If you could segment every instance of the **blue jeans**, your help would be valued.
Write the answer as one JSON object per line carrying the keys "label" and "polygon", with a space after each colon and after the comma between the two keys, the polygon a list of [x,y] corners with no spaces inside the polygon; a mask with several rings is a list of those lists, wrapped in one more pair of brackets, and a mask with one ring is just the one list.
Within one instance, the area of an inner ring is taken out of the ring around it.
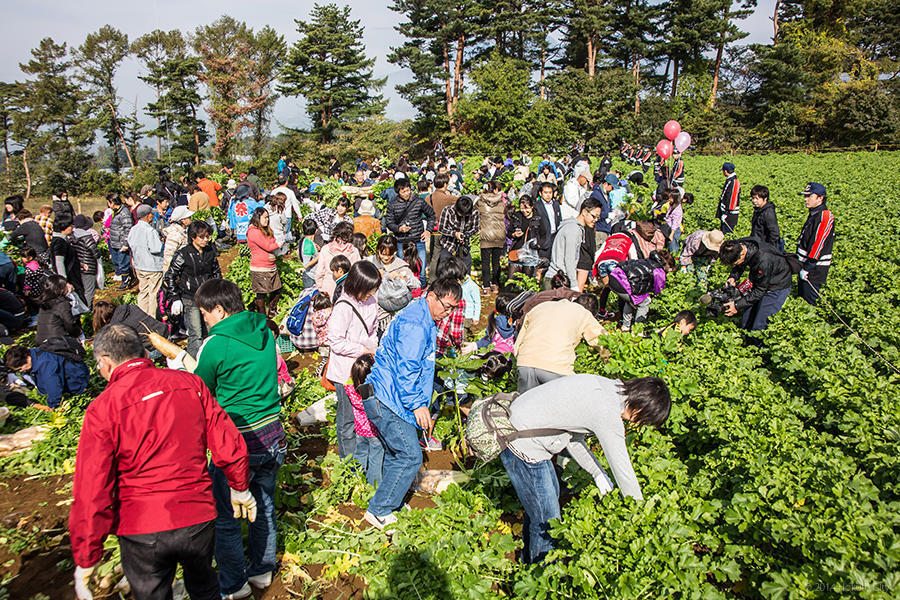
{"label": "blue jeans", "polygon": [[335,387],[337,400],[336,415],[336,427],[338,452],[341,458],[346,458],[348,455],[355,454],[357,439],[354,422],[352,405],[342,383],[332,382]]}
{"label": "blue jeans", "polygon": [[668,243],[668,248],[670,253],[674,255],[678,253],[680,249],[680,239],[682,234],[682,230],[680,228],[673,231],[671,239]]}
{"label": "blue jeans", "polygon": [[366,476],[367,482],[375,488],[382,479],[382,469],[385,452],[383,446],[377,437],[369,437],[357,436],[355,451],[353,455],[360,464]]}
{"label": "blue jeans", "polygon": [[768,324],[768,318],[780,311],[790,293],[791,288],[787,288],[780,290],[771,290],[767,292],[760,301],[745,310],[742,316],[742,328],[751,331],[764,330]]}
{"label": "blue jeans", "polygon": [[276,521],[274,495],[278,471],[285,458],[286,448],[282,440],[265,453],[249,455],[249,488],[257,504],[257,519],[248,525],[248,543],[249,565],[245,560],[240,519],[233,518],[233,510],[230,499],[230,489],[223,471],[211,463],[208,468],[213,481],[213,492],[218,513],[215,526],[215,554],[218,571],[219,586],[223,595],[235,593],[248,581],[248,577],[259,575],[276,570]]}
{"label": "blue jeans", "polygon": [[527,563],[540,563],[553,547],[553,541],[549,533],[549,520],[558,519],[561,515],[559,501],[559,482],[551,461],[546,460],[535,463],[529,463],[522,460],[507,448],[499,456],[509,476],[510,480],[525,511],[523,530],[524,547],[522,553],[522,560]]}
{"label": "blue jeans", "polygon": [[182,297],[183,309],[183,318],[187,329],[188,337],[187,348],[186,346],[187,353],[196,358],[203,340],[206,336],[207,332],[207,328],[200,311],[191,297]]}
{"label": "blue jeans", "polygon": [[110,253],[111,261],[113,264],[116,275],[122,275],[130,272],[130,255],[129,251],[122,252],[121,250],[110,248]]}
{"label": "blue jeans", "polygon": [[[426,244],[422,241],[418,241],[416,244],[417,252],[420,263],[420,268],[419,277],[422,288],[427,285],[427,280],[426,273],[428,261],[426,251]],[[402,244],[398,244],[398,252],[397,256],[403,260]]]}
{"label": "blue jeans", "polygon": [[377,429],[380,441],[384,444],[384,457],[382,471],[382,479],[368,506],[368,511],[378,517],[385,517],[402,506],[405,497],[422,463],[422,450],[418,441],[418,428],[399,417],[392,411],[373,397],[362,401],[365,411],[370,421]]}

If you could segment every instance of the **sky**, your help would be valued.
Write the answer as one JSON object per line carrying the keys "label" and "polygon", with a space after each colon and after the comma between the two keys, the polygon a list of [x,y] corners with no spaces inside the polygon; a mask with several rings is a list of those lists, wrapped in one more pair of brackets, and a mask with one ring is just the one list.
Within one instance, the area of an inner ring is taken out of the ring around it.
{"label": "sky", "polygon": [[[185,0],[78,0],[0,0],[4,17],[0,25],[0,39],[4,39],[4,51],[0,56],[0,82],[24,79],[17,65],[30,59],[30,52],[44,36],[77,47],[89,33],[109,24],[123,31],[132,40],[154,29],[192,31],[198,26],[210,23],[225,13],[257,30],[267,24],[283,35],[289,46],[299,38],[294,20],[307,18],[314,2],[307,0],[293,3],[273,0],[233,1]],[[389,3],[369,0],[334,0],[337,4],[350,6],[352,17],[360,20],[364,28],[364,40],[367,56],[375,57],[374,76],[388,78],[382,93],[388,100],[386,117],[397,120],[415,117],[413,107],[396,93],[395,86],[411,79],[410,72],[386,61],[391,45],[403,44],[404,39],[393,27],[401,20],[388,7]],[[136,101],[140,112],[152,98],[151,89],[137,78],[142,69],[137,60],[129,56],[120,68],[116,78],[124,111],[131,112]],[[273,112],[272,131],[276,134],[280,127],[305,128],[310,124],[301,98],[279,98]],[[743,43],[769,42],[772,34],[771,16],[776,0],[759,0],[757,11],[740,24],[750,34]]]}

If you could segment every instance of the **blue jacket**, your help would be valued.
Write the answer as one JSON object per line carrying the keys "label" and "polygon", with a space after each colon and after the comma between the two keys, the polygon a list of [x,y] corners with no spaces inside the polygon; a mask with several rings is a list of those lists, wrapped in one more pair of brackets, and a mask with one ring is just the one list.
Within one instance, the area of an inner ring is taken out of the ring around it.
{"label": "blue jacket", "polygon": [[31,349],[32,366],[31,371],[39,392],[47,396],[47,405],[52,408],[57,408],[61,401],[63,393],[79,394],[84,392],[89,382],[89,370],[85,363],[67,359],[60,355],[36,349]]}
{"label": "blue jacket", "polygon": [[241,242],[246,242],[246,234],[253,212],[259,207],[264,205],[251,198],[241,200],[235,200],[230,203],[228,211],[228,216],[229,226],[235,233],[236,239]]}
{"label": "blue jacket", "polygon": [[434,378],[437,328],[424,297],[405,307],[391,322],[383,336],[376,353],[375,362],[366,382],[373,384],[376,399],[405,421],[418,427],[413,414],[414,409],[429,405],[432,398]]}
{"label": "blue jacket", "polygon": [[601,204],[601,212],[600,217],[595,224],[595,231],[610,233],[611,229],[611,226],[607,219],[608,219],[611,208],[611,204],[609,198],[602,188],[602,183],[601,183],[594,186],[590,196],[599,200]]}

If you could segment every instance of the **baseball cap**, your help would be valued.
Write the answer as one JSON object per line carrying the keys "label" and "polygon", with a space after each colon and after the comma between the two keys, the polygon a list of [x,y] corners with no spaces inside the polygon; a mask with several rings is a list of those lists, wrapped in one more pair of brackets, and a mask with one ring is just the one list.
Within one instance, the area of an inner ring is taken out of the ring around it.
{"label": "baseball cap", "polygon": [[250,185],[245,183],[242,183],[236,188],[235,193],[235,198],[239,200],[243,200],[249,197],[252,193],[252,189]]}
{"label": "baseball cap", "polygon": [[822,196],[826,196],[826,190],[825,186],[819,183],[813,182],[808,182],[804,190],[798,193],[800,195],[805,195],[816,194]]}
{"label": "baseball cap", "polygon": [[614,186],[615,187],[619,187],[620,185],[618,177],[612,174],[607,174],[605,177],[604,181],[609,184]]}
{"label": "baseball cap", "polygon": [[722,169],[727,172],[731,173],[735,171],[735,166],[733,163],[729,162],[724,162],[722,166]]}
{"label": "baseball cap", "polygon": [[189,218],[195,213],[186,206],[182,205],[183,206],[177,206],[172,212],[170,219],[171,222],[175,222],[180,221],[184,219]]}
{"label": "baseball cap", "polygon": [[152,212],[152,208],[148,205],[144,204],[140,204],[135,210],[135,214],[138,219],[140,219],[148,215]]}

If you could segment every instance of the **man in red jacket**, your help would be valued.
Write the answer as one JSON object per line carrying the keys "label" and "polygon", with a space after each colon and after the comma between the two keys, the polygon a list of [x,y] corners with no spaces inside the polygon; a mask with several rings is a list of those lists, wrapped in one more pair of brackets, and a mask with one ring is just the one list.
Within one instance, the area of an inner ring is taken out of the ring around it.
{"label": "man in red jacket", "polygon": [[97,563],[101,560],[104,538],[113,531],[119,538],[123,568],[136,600],[171,598],[171,588],[178,562],[183,566],[185,587],[193,600],[218,600],[220,596],[216,573],[212,566],[216,510],[205,454],[209,449],[213,463],[225,472],[231,491],[231,501],[236,516],[254,521],[257,507],[249,491],[247,447],[240,433],[199,377],[186,372],[158,369],[145,356],[145,350],[136,332],[127,326],[109,325],[95,336],[93,350],[99,372],[110,384],[86,409],[78,449],[69,526],[75,564],[75,590],[78,600],[93,599],[87,585]]}

